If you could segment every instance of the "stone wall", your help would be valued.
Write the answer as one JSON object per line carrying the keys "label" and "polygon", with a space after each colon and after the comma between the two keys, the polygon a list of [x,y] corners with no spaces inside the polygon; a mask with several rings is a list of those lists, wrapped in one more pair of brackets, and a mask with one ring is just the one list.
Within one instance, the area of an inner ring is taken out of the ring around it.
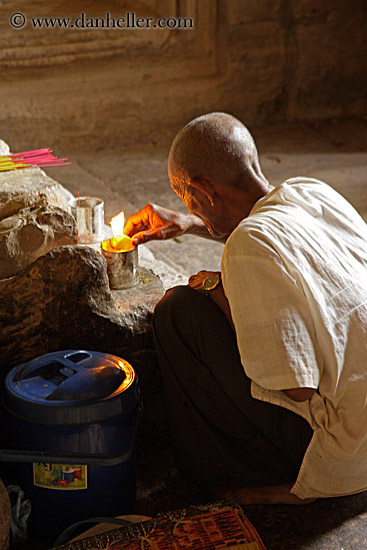
{"label": "stone wall", "polygon": [[[85,147],[102,143],[104,147],[121,146],[131,148],[134,144],[167,146],[178,129],[195,115],[214,110],[229,111],[252,125],[293,120],[366,115],[367,6],[363,0],[296,0],[148,0],[120,2],[115,0],[106,3],[91,1],[84,5],[85,17],[105,16],[106,10],[116,19],[132,11],[138,16],[151,17],[155,23],[158,17],[191,16],[194,28],[166,29],[70,28],[32,28],[31,17],[79,17],[81,9],[79,4],[69,0],[47,3],[40,0],[20,0],[16,5],[10,0],[2,0],[0,7],[1,128],[3,137],[12,143],[13,148],[29,147],[33,142]],[[14,29],[9,23],[10,16],[15,11],[25,15],[25,27]]]}

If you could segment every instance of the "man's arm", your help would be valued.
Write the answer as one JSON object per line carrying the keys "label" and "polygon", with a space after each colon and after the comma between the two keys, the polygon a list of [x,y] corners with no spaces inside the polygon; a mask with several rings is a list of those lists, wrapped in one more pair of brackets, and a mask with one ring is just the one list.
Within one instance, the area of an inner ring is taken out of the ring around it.
{"label": "man's arm", "polygon": [[[235,331],[230,308],[229,303],[224,293],[224,289],[220,281],[220,284],[213,289],[209,291],[208,295],[221,310],[225,315],[233,330]],[[202,287],[205,280],[212,274],[221,273],[217,272],[210,272],[203,270],[194,275],[189,278],[189,286],[198,291],[202,293]]]}
{"label": "man's arm", "polygon": [[186,214],[168,209],[152,204],[147,204],[144,208],[129,217],[126,223],[124,230],[125,234],[131,237],[135,246],[153,240],[165,240],[180,236],[184,234],[191,234],[211,239],[214,239],[208,231],[202,220],[198,217],[192,214]]}

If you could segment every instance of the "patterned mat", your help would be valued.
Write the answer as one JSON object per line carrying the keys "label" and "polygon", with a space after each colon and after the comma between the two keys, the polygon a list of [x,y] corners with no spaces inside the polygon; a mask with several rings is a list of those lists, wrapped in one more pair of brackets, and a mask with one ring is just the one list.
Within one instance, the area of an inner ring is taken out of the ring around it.
{"label": "patterned mat", "polygon": [[240,507],[228,506],[221,504],[211,504],[163,514],[154,519],[129,525],[58,547],[63,550],[188,550],[267,550],[257,532],[245,515]]}

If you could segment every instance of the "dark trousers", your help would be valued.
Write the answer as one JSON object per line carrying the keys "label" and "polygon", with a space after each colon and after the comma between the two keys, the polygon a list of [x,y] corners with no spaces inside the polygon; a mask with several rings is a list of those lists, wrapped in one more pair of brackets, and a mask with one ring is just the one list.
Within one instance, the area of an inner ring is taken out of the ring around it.
{"label": "dark trousers", "polygon": [[245,375],[240,359],[235,336],[225,316],[209,297],[183,285],[170,290],[157,305],[153,321],[156,345],[163,381],[169,425],[178,465],[192,477],[201,482],[218,485],[238,484],[244,486],[257,486],[285,483],[295,480],[304,454],[313,432],[306,420],[285,408],[253,399],[250,390],[251,380]]}

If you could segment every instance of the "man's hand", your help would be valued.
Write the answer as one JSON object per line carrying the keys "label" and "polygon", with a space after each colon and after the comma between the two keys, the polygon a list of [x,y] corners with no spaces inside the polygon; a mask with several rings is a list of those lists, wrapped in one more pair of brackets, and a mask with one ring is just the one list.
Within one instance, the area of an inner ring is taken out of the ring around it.
{"label": "man's hand", "polygon": [[[208,295],[213,301],[222,311],[226,317],[230,324],[233,330],[235,330],[231,314],[229,303],[224,293],[224,289],[221,283],[213,289],[208,292]],[[211,275],[218,272],[211,272],[203,270],[189,278],[189,286],[198,291],[203,293],[202,286],[205,280]]]}
{"label": "man's hand", "polygon": [[163,240],[176,237],[190,231],[197,221],[195,216],[174,211],[152,204],[147,204],[144,208],[129,217],[124,229],[124,233],[131,237],[135,246],[153,240]]}
{"label": "man's hand", "polygon": [[129,217],[124,229],[124,233],[132,238],[134,245],[142,244],[151,240],[163,240],[173,238],[181,235],[187,231],[189,226],[189,220],[185,219],[190,216],[175,211],[169,210],[154,204],[147,204],[144,208]]}
{"label": "man's hand", "polygon": [[194,275],[192,275],[189,279],[189,286],[194,289],[200,291],[198,292],[203,292],[203,284],[210,276],[211,275],[215,275],[220,272],[211,272],[204,270],[203,270]]}

